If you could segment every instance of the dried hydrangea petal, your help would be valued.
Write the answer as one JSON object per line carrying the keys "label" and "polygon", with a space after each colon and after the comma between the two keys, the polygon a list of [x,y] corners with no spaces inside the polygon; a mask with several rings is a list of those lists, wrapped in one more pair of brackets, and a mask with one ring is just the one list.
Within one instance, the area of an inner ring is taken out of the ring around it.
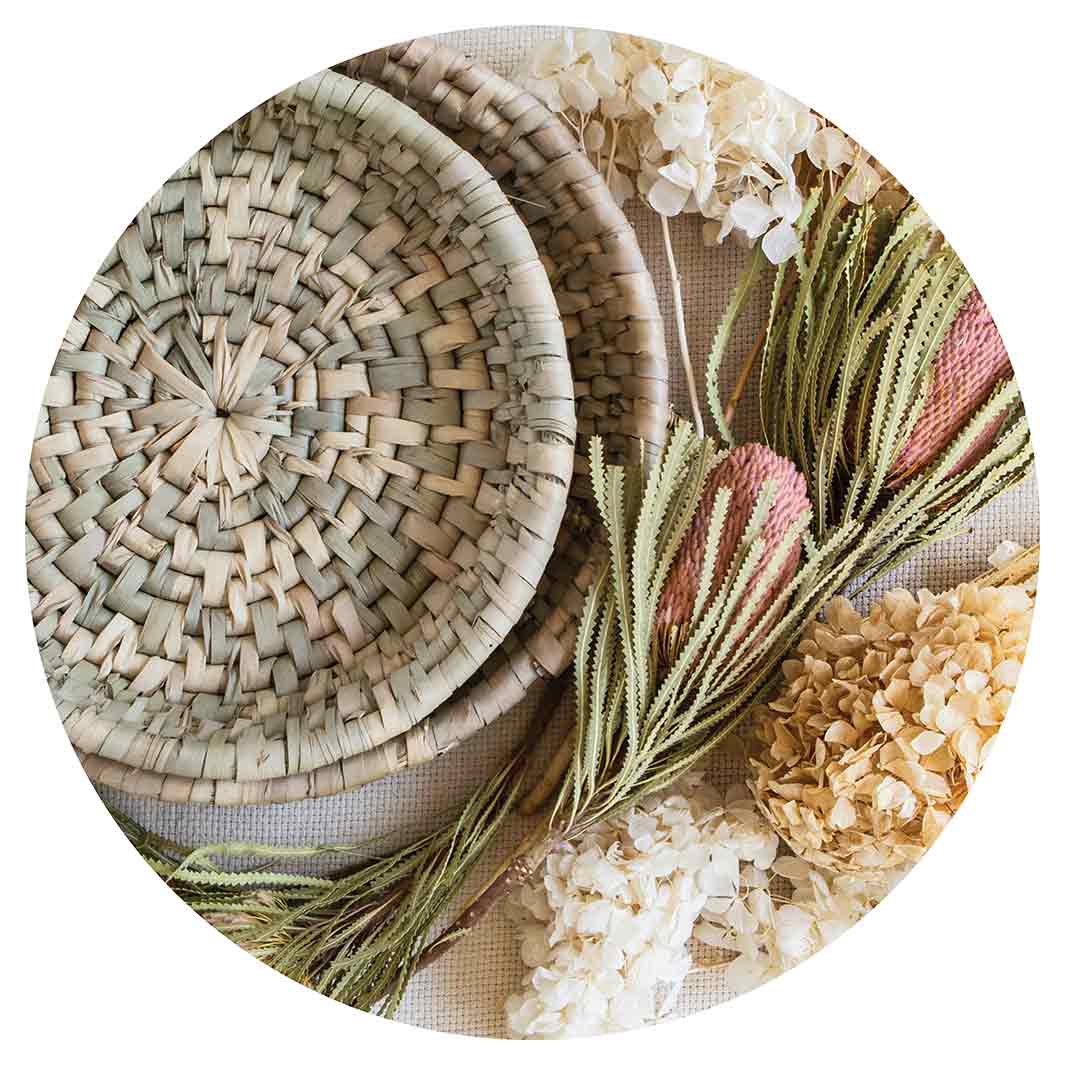
{"label": "dried hydrangea petal", "polygon": [[767,231],[762,242],[762,249],[768,261],[775,265],[779,265],[792,257],[799,249],[800,243],[797,233],[793,226],[786,221],[782,220]]}
{"label": "dried hydrangea petal", "polygon": [[806,154],[818,169],[839,173],[845,165],[849,165],[853,161],[854,155],[853,148],[841,131],[832,127],[824,127],[813,134],[806,149]]}

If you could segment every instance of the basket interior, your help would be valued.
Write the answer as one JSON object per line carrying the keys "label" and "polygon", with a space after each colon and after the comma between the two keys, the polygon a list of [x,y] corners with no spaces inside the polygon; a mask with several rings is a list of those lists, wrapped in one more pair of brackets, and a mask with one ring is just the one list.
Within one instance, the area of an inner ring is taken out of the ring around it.
{"label": "basket interior", "polygon": [[563,326],[535,245],[494,180],[454,142],[380,90],[327,71],[258,108],[203,148],[154,195],[108,255],[79,307],[49,380],[33,455],[27,523],[37,636],[61,714],[78,748],[138,768],[216,779],[260,779],[309,770],[374,748],[422,719],[471,675],[523,614],[550,555],[566,503],[577,424]]}

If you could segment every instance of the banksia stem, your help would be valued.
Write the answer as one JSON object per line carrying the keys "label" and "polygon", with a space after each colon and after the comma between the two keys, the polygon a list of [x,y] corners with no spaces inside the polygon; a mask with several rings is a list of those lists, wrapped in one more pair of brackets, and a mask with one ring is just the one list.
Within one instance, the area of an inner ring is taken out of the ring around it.
{"label": "banksia stem", "polygon": [[529,881],[539,868],[550,852],[560,841],[559,837],[545,833],[545,828],[542,823],[528,833],[514,854],[509,857],[444,933],[435,939],[419,958],[416,967],[418,971],[433,963],[473,930],[488,912],[512,891]]}
{"label": "banksia stem", "polygon": [[[1004,343],[982,296],[974,288],[957,315],[935,358],[931,390],[910,436],[895,459],[892,469],[892,483],[896,484],[925,468],[941,454],[976,411],[988,400],[997,385],[1012,375],[1012,368]],[[1002,419],[998,419],[990,425],[951,473],[961,472],[981,456],[997,435]]]}
{"label": "banksia stem", "polygon": [[[795,523],[810,506],[803,477],[792,463],[760,443],[747,443],[732,449],[710,474],[701,501],[671,569],[661,596],[656,623],[660,652],[667,663],[673,660],[690,627],[715,499],[719,488],[726,487],[732,491],[722,534],[710,594],[714,595],[724,579],[765,482],[772,479],[778,486],[770,513],[760,534],[767,544],[762,560],[750,577],[753,589],[777,549]],[[801,545],[797,539],[779,576],[766,591],[751,618],[751,625],[757,624],[777,601],[781,590],[792,578],[800,561]]]}

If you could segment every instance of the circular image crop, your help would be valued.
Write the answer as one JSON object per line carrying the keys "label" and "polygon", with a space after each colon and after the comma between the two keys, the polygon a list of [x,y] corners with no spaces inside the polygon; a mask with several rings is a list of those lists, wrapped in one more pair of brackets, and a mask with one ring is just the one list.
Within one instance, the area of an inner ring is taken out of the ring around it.
{"label": "circular image crop", "polygon": [[48,377],[32,452],[26,518],[28,583],[41,660],[66,734],[122,831],[172,890],[225,937],[288,977],[344,1004],[440,1031],[552,1039],[629,1030],[710,1007],[797,966],[882,903],[948,826],[986,762],[1019,680],[1036,597],[1039,513],[1028,424],[1010,360],[983,295],[944,233],[874,154],[804,103],[725,62],[637,36],[559,27],[505,27],[416,40],[359,56],[281,91],[204,143],[134,215],[87,285]]}

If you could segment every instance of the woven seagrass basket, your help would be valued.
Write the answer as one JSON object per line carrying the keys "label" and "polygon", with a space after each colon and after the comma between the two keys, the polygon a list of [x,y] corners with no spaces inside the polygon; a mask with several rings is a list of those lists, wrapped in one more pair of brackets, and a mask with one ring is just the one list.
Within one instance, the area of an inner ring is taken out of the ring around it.
{"label": "woven seagrass basket", "polygon": [[525,615],[463,691],[404,734],[368,751],[309,772],[233,783],[134,770],[97,756],[82,757],[86,770],[96,780],[129,792],[175,801],[234,803],[278,802],[334,794],[435,758],[515,706],[541,677],[560,674],[572,660],[578,616],[599,558],[586,533],[594,525],[585,457],[590,436],[602,435],[611,462],[633,464],[642,453],[652,457],[665,436],[669,413],[667,360],[663,325],[653,285],[632,228],[595,168],[560,121],[533,97],[487,67],[431,39],[417,39],[358,58],[343,67],[349,74],[382,86],[452,136],[496,177],[524,220],[546,266],[565,327],[577,401],[578,452],[567,512],[539,588]]}
{"label": "woven seagrass basket", "polygon": [[211,787],[306,773],[373,749],[409,730],[465,683],[523,615],[555,544],[572,471],[576,419],[563,324],[537,249],[496,181],[453,140],[379,88],[325,71],[266,103],[212,141],[157,192],[108,255],[77,311],[49,380],[33,452],[27,517],[29,578],[42,657],[68,734],[78,751],[133,770],[211,782]]}

